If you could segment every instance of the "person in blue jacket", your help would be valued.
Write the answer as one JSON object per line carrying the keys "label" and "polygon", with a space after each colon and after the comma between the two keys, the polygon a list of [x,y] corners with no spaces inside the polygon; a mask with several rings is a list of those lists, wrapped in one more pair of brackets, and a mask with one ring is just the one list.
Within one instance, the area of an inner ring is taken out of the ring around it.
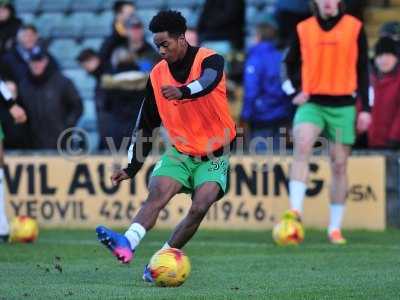
{"label": "person in blue jacket", "polygon": [[273,18],[267,18],[267,20],[257,25],[256,32],[256,44],[249,49],[245,63],[244,82],[244,101],[241,116],[241,122],[245,129],[250,150],[260,153],[273,150],[276,151],[280,148],[280,140],[285,145],[285,138],[293,113],[293,106],[290,100],[283,91],[281,85],[281,65],[283,58],[283,52],[277,47],[276,38],[277,25]]}

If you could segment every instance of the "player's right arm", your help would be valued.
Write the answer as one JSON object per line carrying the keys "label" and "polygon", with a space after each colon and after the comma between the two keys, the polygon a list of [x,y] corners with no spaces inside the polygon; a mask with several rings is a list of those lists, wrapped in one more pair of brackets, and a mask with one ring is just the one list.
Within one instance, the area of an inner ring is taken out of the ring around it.
{"label": "player's right arm", "polygon": [[288,96],[294,96],[293,101],[294,105],[300,105],[309,100],[309,96],[301,91],[301,70],[302,66],[301,55],[301,49],[299,36],[296,31],[293,37],[289,49],[286,54],[283,65],[284,69],[284,73],[286,77],[284,80],[283,89]]}
{"label": "player's right arm", "polygon": [[125,169],[116,171],[111,178],[113,184],[115,185],[124,180],[134,177],[144,164],[144,161],[152,149],[152,137],[155,129],[160,127],[161,123],[161,119],[157,107],[153,89],[150,78],[149,78],[147,83],[146,94],[144,99],[137,119],[135,128],[132,137],[132,142],[129,151],[129,164]]}

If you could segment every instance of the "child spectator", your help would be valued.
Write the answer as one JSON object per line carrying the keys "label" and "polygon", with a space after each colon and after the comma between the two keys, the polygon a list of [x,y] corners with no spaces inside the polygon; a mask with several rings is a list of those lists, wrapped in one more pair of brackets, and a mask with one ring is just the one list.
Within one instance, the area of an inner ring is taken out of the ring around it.
{"label": "child spectator", "polygon": [[375,49],[374,68],[371,82],[374,92],[374,103],[372,111],[372,123],[368,132],[368,145],[372,148],[400,148],[400,82],[399,53],[395,41],[387,37],[383,37],[377,43]]}

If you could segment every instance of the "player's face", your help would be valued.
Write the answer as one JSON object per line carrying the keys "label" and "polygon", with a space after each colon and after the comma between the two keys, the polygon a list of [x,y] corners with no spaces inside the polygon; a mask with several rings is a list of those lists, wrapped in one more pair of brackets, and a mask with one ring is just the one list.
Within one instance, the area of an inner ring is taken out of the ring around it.
{"label": "player's face", "polygon": [[173,63],[177,61],[183,57],[185,49],[184,44],[185,46],[185,40],[184,35],[177,37],[170,36],[167,32],[162,32],[154,34],[154,43],[158,49],[160,56],[164,59],[169,63]]}
{"label": "player's face", "polygon": [[321,16],[329,17],[333,17],[337,15],[339,11],[339,6],[340,0],[315,0],[316,3],[320,14],[321,14]]}
{"label": "player's face", "polygon": [[396,55],[389,53],[383,53],[385,54],[378,55],[375,59],[375,63],[380,72],[385,73],[389,73],[394,70],[398,62],[398,57],[397,59]]}

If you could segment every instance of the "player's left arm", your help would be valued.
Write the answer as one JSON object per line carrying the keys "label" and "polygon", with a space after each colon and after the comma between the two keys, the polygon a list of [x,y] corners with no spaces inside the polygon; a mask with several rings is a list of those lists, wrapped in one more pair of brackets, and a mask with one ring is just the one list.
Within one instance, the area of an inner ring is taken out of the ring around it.
{"label": "player's left arm", "polygon": [[369,98],[369,72],[368,65],[369,67],[368,48],[368,44],[366,34],[364,28],[361,28],[358,39],[358,51],[357,74],[357,87],[358,85],[357,93],[361,100],[362,106],[362,110],[358,118],[357,124],[357,128],[359,132],[363,132],[367,130],[370,125],[371,121],[371,117],[370,112],[371,110]]}
{"label": "player's left arm", "polygon": [[202,71],[200,77],[186,85],[178,87],[172,87],[170,86],[162,87],[162,91],[165,97],[170,100],[174,100],[193,99],[204,96],[208,94],[215,89],[220,82],[223,76],[224,72],[224,59],[220,54],[215,54],[205,58],[201,66]]}
{"label": "player's left arm", "polygon": [[215,54],[208,57],[203,61],[202,66],[202,71],[200,76],[198,79],[191,82],[188,85],[182,86],[179,88],[182,93],[182,99],[192,99],[204,96],[208,94],[214,90],[220,82],[223,76],[224,72],[224,59],[220,54]]}
{"label": "player's left arm", "polygon": [[369,100],[369,69],[368,44],[366,34],[363,27],[360,32],[358,39],[358,53],[357,72],[358,86],[357,95],[361,98],[362,104],[362,111],[368,112],[371,110]]}

